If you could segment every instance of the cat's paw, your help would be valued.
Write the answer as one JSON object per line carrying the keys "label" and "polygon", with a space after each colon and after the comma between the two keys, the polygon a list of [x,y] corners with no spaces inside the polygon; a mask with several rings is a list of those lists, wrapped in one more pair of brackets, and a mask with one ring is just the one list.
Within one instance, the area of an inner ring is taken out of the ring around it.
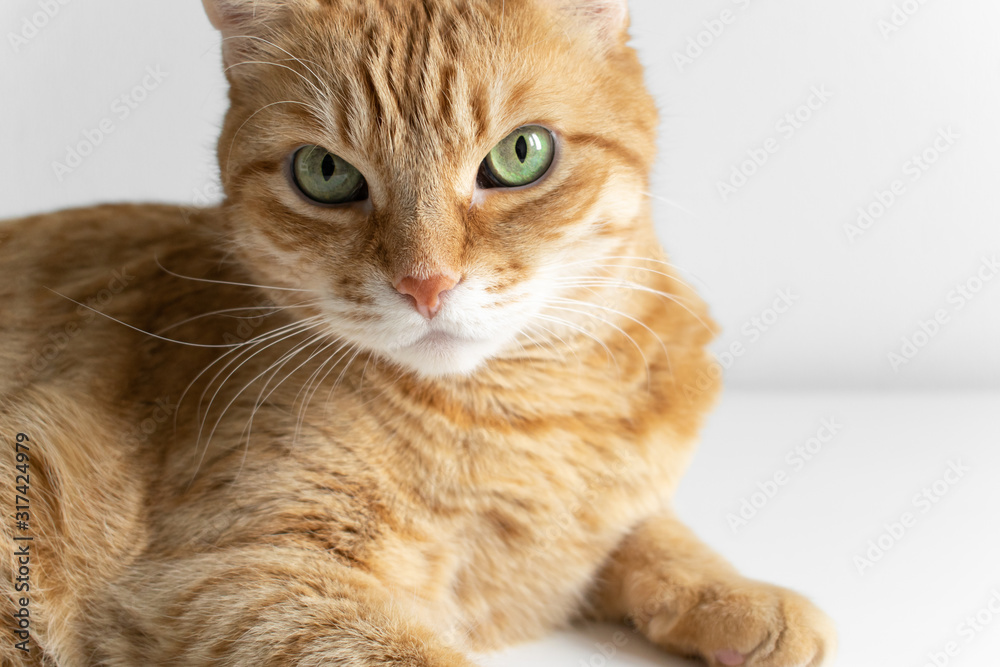
{"label": "cat's paw", "polygon": [[650,618],[647,633],[652,640],[674,651],[701,657],[712,667],[824,667],[832,664],[837,642],[835,628],[831,620],[808,600],[793,592],[778,587],[747,581],[731,587],[716,587],[702,592],[699,602],[680,617],[665,611]]}

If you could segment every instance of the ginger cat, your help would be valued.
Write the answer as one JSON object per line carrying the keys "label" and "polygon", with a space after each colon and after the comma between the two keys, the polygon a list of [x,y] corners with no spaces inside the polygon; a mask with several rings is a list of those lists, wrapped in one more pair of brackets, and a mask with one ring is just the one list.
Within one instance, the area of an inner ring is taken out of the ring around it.
{"label": "ginger cat", "polygon": [[717,391],[706,308],[666,261],[654,234],[646,193],[658,117],[627,35],[627,0],[204,0],[209,17],[221,31],[232,102],[218,148],[226,198],[220,208],[197,210],[148,205],[104,206],[28,218],[0,224],[0,438],[4,498],[24,504],[25,524],[4,520],[1,539],[17,552],[3,560],[0,614],[18,631],[0,645],[3,665],[311,665],[454,667],[472,665],[469,654],[532,639],[581,617],[631,623],[665,650],[725,666],[798,667],[830,665],[836,644],[831,622],[807,600],[787,590],[745,579],[674,518],[670,501]]}

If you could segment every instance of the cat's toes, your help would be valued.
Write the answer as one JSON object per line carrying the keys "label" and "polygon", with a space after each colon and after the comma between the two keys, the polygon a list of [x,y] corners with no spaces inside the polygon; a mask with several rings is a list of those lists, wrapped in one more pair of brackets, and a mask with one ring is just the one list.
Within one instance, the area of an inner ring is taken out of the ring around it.
{"label": "cat's toes", "polygon": [[709,591],[693,609],[679,618],[665,614],[652,618],[649,625],[649,638],[673,650],[702,657],[712,667],[821,667],[832,664],[836,646],[836,632],[831,620],[810,602],[796,593],[776,587],[748,582],[732,588]]}

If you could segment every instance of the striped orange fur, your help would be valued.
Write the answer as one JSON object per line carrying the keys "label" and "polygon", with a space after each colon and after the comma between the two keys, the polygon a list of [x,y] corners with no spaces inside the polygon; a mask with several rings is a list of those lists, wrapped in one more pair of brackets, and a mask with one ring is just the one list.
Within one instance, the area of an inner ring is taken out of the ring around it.
{"label": "striped orange fur", "polygon": [[[785,667],[830,664],[836,640],[829,619],[796,593],[745,579],[698,541],[671,513],[671,499],[718,390],[718,372],[705,348],[715,333],[706,308],[669,263],[654,234],[647,197],[658,119],[638,59],[628,45],[626,0],[205,0],[209,15],[222,32],[232,101],[218,149],[227,200],[220,207],[194,211],[155,205],[100,206],[0,224],[0,300],[0,480],[14,482],[14,434],[30,436],[33,549],[31,652],[0,644],[3,665],[310,665],[455,667],[472,664],[468,654],[535,638],[581,617],[632,623],[667,650],[716,664]],[[529,187],[483,189],[476,182],[484,157],[511,131],[530,123],[549,129],[558,147],[547,175]],[[350,205],[316,206],[295,190],[289,159],[303,145],[323,146],[363,173],[369,196]],[[460,277],[432,321],[415,311],[394,284],[446,274]],[[2,561],[0,616],[10,619],[22,595],[12,588],[17,563]],[[14,526],[4,521],[2,540],[12,545]]]}

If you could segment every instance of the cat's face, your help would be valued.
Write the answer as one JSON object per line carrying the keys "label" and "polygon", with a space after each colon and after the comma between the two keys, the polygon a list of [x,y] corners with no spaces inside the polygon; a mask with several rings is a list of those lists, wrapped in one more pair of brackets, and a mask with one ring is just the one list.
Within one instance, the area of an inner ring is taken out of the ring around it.
{"label": "cat's face", "polygon": [[652,161],[656,116],[633,51],[624,46],[625,0],[295,0],[205,0],[214,21],[222,28],[233,103],[220,144],[220,160],[236,245],[268,284],[307,291],[286,293],[288,302],[311,300],[333,334],[426,375],[469,372],[527,337],[537,340],[585,318],[560,300],[573,278],[594,272],[603,258],[632,254],[645,218],[647,175]]}

